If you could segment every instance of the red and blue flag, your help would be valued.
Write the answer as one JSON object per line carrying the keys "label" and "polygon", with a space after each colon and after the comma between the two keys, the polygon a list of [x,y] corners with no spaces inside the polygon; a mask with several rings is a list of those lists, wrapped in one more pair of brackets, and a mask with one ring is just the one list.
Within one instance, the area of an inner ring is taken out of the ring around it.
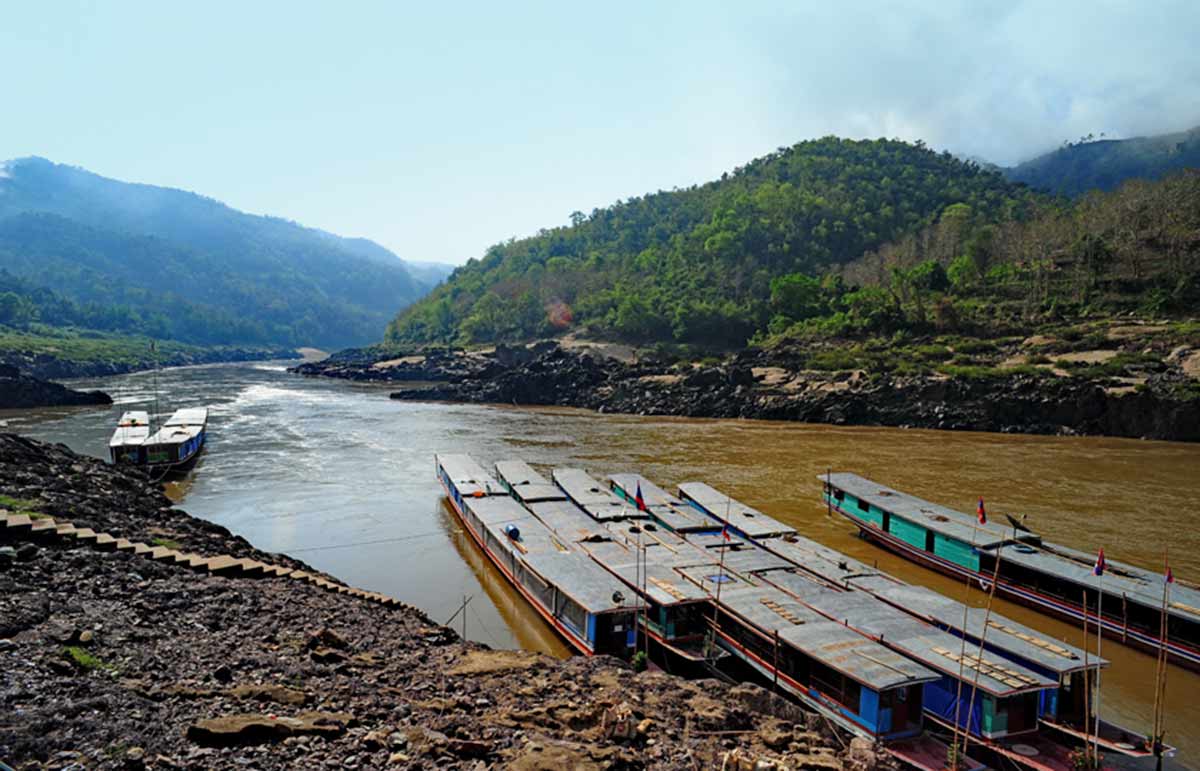
{"label": "red and blue flag", "polygon": [[985,525],[987,522],[987,517],[983,498],[981,496],[978,501],[977,512],[978,521],[980,525]]}
{"label": "red and blue flag", "polygon": [[1101,546],[1093,569],[1093,574],[1097,576],[1102,576],[1107,566],[1103,549]]}
{"label": "red and blue flag", "polygon": [[637,483],[635,499],[637,510],[645,512],[647,509],[640,486],[640,481]]}

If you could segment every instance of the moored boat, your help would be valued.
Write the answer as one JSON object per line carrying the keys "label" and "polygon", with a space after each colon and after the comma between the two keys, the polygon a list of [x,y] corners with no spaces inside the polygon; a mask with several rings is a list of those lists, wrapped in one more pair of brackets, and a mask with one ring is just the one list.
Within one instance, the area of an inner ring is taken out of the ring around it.
{"label": "moored boat", "polygon": [[609,654],[628,658],[633,652],[635,615],[639,608],[635,598],[627,595],[625,586],[560,537],[508,495],[507,490],[467,455],[436,455],[436,472],[454,512],[477,545],[541,617],[575,650],[583,655]]}
{"label": "moored boat", "polygon": [[[1200,589],[1180,582],[1164,587],[1164,575],[1108,559],[1103,576],[1093,574],[1094,555],[1044,541],[1040,536],[1016,526],[1007,528],[991,523],[980,524],[976,517],[902,493],[854,474],[838,473],[820,477],[825,481],[825,498],[829,506],[851,520],[865,537],[913,561],[949,575],[967,578],[986,588],[996,573],[998,595],[1075,623],[1101,624],[1106,636],[1128,645],[1156,652],[1164,647],[1171,662],[1193,669],[1200,669]],[[1167,636],[1160,633],[1165,600]]]}
{"label": "moored boat", "polygon": [[205,445],[208,414],[207,407],[178,409],[159,429],[144,440],[142,445],[141,462],[152,470],[166,473],[185,471],[195,463]]}

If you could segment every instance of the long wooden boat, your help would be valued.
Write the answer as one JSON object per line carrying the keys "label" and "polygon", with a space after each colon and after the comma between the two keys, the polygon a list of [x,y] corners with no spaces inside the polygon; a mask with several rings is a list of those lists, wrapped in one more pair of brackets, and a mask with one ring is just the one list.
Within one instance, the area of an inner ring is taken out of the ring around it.
{"label": "long wooden boat", "polygon": [[[999,560],[997,592],[1011,600],[1078,624],[1084,620],[1085,596],[1088,625],[1101,624],[1105,635],[1122,643],[1154,652],[1165,648],[1172,663],[1200,670],[1200,589],[1178,582],[1169,587],[1167,640],[1160,636],[1164,579],[1161,574],[1111,560],[1103,576],[1093,575],[1094,555],[1044,541],[1033,532],[991,524],[980,525],[975,517],[895,490],[850,473],[839,473],[820,477],[826,482],[824,496],[829,506],[853,522],[863,536],[915,562],[953,576],[977,581],[981,587],[988,587]],[[1102,607],[1103,619],[1098,616],[1095,608]]]}
{"label": "long wooden boat", "polygon": [[178,409],[159,429],[144,440],[142,447],[143,464],[153,471],[170,472],[184,472],[194,464],[205,446],[208,411],[206,407]]}
{"label": "long wooden boat", "polygon": [[508,460],[495,463],[496,476],[505,489],[557,536],[588,555],[641,599],[644,609],[637,617],[639,627],[653,645],[654,659],[672,672],[698,672],[707,665],[711,657],[704,644],[707,621],[708,597],[702,590],[683,580],[661,564],[661,554],[674,548],[640,522],[631,531],[618,520],[598,521],[568,498],[562,489],[521,460]]}
{"label": "long wooden boat", "polygon": [[451,507],[472,539],[526,601],[574,650],[585,655],[606,654],[627,657],[632,654],[635,637],[635,615],[639,607],[634,597],[626,598],[626,588],[584,554],[572,549],[509,495],[506,490],[468,455],[436,455],[436,471]]}

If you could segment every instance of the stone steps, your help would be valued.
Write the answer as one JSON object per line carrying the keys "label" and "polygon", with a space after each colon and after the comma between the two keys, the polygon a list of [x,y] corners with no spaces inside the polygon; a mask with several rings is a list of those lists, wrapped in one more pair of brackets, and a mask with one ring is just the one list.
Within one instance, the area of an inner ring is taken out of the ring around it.
{"label": "stone steps", "polygon": [[245,558],[237,558],[227,554],[208,556],[133,541],[102,532],[98,533],[89,528],[78,528],[68,522],[59,522],[49,517],[33,517],[0,509],[0,539],[62,539],[71,538],[102,551],[125,551],[146,559],[184,566],[193,570],[214,575],[232,577],[257,577],[278,578],[306,582],[325,590],[390,607],[396,607],[402,604],[399,600],[379,593],[357,589],[316,574]]}

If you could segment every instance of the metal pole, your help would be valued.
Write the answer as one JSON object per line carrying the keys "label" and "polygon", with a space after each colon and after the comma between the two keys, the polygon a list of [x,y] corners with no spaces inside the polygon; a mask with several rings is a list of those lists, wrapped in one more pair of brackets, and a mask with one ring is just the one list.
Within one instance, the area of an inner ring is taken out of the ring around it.
{"label": "metal pole", "polygon": [[1097,608],[1098,619],[1097,628],[1097,657],[1095,711],[1094,755],[1098,762],[1099,756],[1100,707],[1101,703],[1101,666],[1100,662],[1102,646],[1103,628],[1104,621],[1102,608],[1103,594],[1103,572],[1099,577],[1099,594]]}

